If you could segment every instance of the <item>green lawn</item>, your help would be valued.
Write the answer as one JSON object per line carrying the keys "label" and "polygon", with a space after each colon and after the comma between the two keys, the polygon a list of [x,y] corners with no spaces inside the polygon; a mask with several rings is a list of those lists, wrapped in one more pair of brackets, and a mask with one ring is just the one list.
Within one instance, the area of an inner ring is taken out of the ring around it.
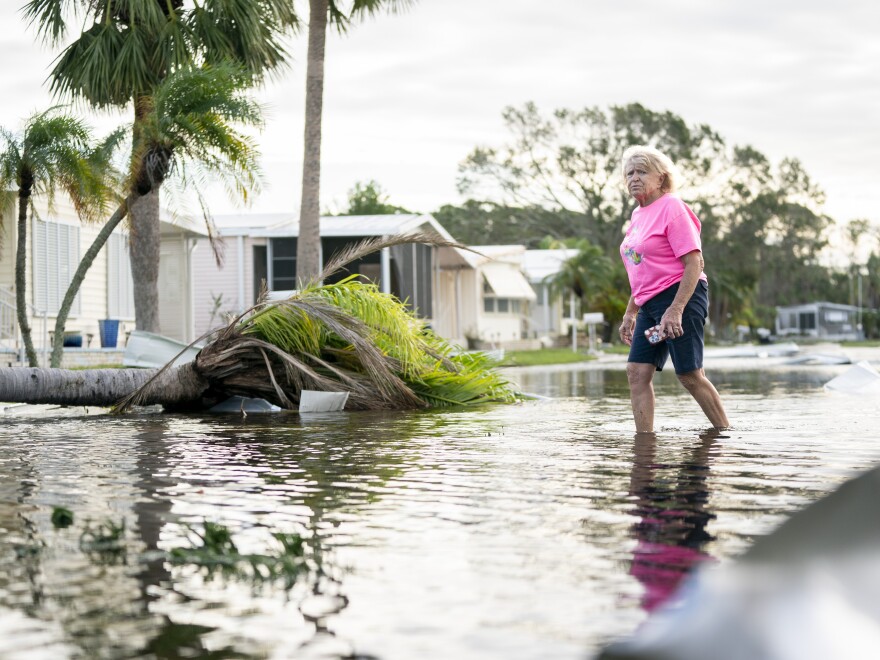
{"label": "green lawn", "polygon": [[588,361],[596,358],[587,354],[585,349],[574,352],[569,348],[549,348],[547,349],[512,351],[506,351],[501,366],[527,366],[557,364]]}

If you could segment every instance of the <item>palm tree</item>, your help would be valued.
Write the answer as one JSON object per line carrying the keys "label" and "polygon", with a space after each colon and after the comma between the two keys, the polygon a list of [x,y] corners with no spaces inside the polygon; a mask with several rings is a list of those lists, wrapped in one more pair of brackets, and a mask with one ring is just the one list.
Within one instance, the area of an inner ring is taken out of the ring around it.
{"label": "palm tree", "polygon": [[4,208],[13,205],[16,198],[18,207],[15,276],[17,318],[28,361],[31,367],[37,367],[38,361],[31,334],[26,293],[27,239],[27,220],[29,207],[33,213],[33,197],[45,195],[51,211],[54,205],[56,190],[61,190],[70,198],[80,217],[95,217],[103,208],[106,198],[99,165],[92,159],[90,131],[81,120],[61,111],[56,107],[30,116],[18,134],[0,128],[0,141],[2,148],[0,155],[0,188],[3,192]]}
{"label": "palm tree", "polygon": [[[247,72],[249,85],[257,82],[284,63],[286,53],[281,41],[285,32],[296,27],[298,21],[290,0],[212,0],[202,3],[187,3],[182,0],[31,0],[22,8],[26,18],[50,43],[59,44],[66,40],[68,21],[86,26],[81,35],[66,47],[59,57],[51,75],[53,93],[78,99],[98,108],[134,108],[132,136],[136,151],[143,149],[139,142],[150,132],[144,124],[154,111],[156,87],[172,72],[196,64],[211,65],[226,61],[235,62]],[[133,231],[131,237],[131,257],[137,329],[158,331],[159,195],[160,186],[153,186],[149,192],[133,200],[129,209]],[[144,171],[148,176],[151,165]]]}
{"label": "palm tree", "polygon": [[287,408],[295,407],[302,390],[349,391],[348,407],[355,409],[408,409],[514,401],[519,397],[508,382],[495,372],[484,354],[459,353],[431,332],[401,301],[354,277],[327,286],[319,284],[350,262],[378,249],[416,241],[439,245],[457,245],[418,234],[370,240],[340,255],[315,279],[285,301],[260,303],[219,331],[192,363],[158,370],[120,369],[81,371],[54,369],[0,369],[0,400],[73,405],[111,405],[123,398],[118,410],[134,404],[161,404],[170,408],[200,408],[232,395],[261,397]]}
{"label": "palm tree", "polygon": [[328,23],[342,32],[346,31],[354,19],[364,15],[371,15],[386,7],[394,11],[410,5],[413,0],[354,0],[348,13],[340,0],[309,0],[309,11],[306,98],[301,204],[297,245],[297,275],[300,281],[306,282],[314,278],[321,269],[320,258],[320,163],[326,34]]}
{"label": "palm tree", "polygon": [[579,250],[574,256],[564,262],[560,270],[548,280],[551,290],[558,294],[568,293],[575,296],[592,309],[603,312],[607,322],[603,338],[610,341],[610,328],[623,316],[628,300],[628,288],[625,271],[620,261],[610,259],[601,248],[588,240],[582,239],[573,245]]}
{"label": "palm tree", "polygon": [[234,124],[252,127],[262,127],[262,108],[248,96],[241,79],[248,74],[228,63],[215,66],[187,67],[162,80],[154,91],[150,111],[142,116],[138,128],[139,134],[130,162],[126,196],[99,233],[81,260],[66,293],[56,320],[51,366],[59,368],[63,352],[63,331],[70,308],[89,268],[113,231],[135,205],[161,186],[170,176],[174,176],[189,191],[197,196],[210,228],[206,203],[199,183],[208,178],[217,178],[227,184],[229,191],[246,201],[250,193],[259,189],[258,153],[252,139],[234,128]]}

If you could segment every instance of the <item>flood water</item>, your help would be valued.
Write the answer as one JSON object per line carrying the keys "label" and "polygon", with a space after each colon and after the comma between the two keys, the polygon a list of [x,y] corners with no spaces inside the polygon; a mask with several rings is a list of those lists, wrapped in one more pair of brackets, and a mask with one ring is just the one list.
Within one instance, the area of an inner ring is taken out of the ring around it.
{"label": "flood water", "polygon": [[[580,368],[509,372],[524,390],[551,398],[472,411],[391,414],[349,413],[302,418],[294,414],[196,417],[150,413],[122,416],[20,413],[0,417],[0,658],[178,658],[583,659],[612,638],[632,632],[696,563],[729,561],[793,512],[880,459],[878,406],[823,391],[822,385],[847,366],[759,370],[708,370],[722,395],[735,428],[718,436],[708,433],[700,411],[668,372],[658,376],[657,438],[634,438],[624,373],[619,369]],[[240,552],[270,552],[273,532],[300,533],[322,568],[289,585],[214,574],[195,566],[172,564],[162,552],[187,544],[206,521],[227,525]],[[110,554],[82,546],[83,530],[106,521],[125,525],[120,549]],[[55,528],[50,516],[57,505],[73,511],[74,523]]]}

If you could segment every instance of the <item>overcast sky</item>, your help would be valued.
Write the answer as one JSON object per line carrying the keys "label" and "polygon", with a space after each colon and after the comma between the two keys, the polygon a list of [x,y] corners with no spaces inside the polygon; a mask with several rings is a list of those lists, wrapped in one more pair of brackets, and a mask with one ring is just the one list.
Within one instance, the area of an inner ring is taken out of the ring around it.
{"label": "overcast sky", "polygon": [[[403,14],[379,16],[328,40],[325,78],[322,207],[342,208],[354,182],[376,179],[396,204],[428,213],[445,203],[462,202],[455,188],[458,165],[475,146],[499,144],[507,138],[501,119],[502,108],[532,100],[543,110],[639,102],[653,110],[674,112],[692,123],[708,123],[731,143],[752,145],[776,162],[786,156],[799,158],[827,195],[826,212],[842,222],[862,216],[880,225],[880,4],[863,0],[761,0],[682,0],[613,2],[604,0],[420,0]],[[305,66],[305,38],[293,40],[291,70],[259,93],[268,108],[268,126],[260,139],[267,184],[252,208],[255,212],[298,211],[301,170]],[[5,0],[0,11],[3,26],[0,125],[14,128],[25,115],[50,103],[45,81],[54,53],[35,43],[35,34],[24,25],[17,9],[24,0]],[[237,211],[222,194],[212,201],[216,213]]]}

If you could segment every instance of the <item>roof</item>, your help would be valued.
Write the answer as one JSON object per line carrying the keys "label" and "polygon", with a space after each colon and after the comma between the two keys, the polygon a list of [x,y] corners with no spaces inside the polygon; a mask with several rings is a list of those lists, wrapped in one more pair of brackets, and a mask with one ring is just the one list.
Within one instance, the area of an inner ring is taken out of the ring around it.
{"label": "roof", "polygon": [[[430,214],[384,214],[386,215],[320,216],[320,233],[322,237],[378,237],[422,231],[432,232],[446,240],[455,241],[448,231]],[[270,238],[297,237],[299,228],[298,213],[216,215],[213,219],[222,237],[240,236]],[[474,268],[479,257],[470,252],[457,248],[439,248],[438,261],[441,268]]]}
{"label": "roof", "polygon": [[483,264],[480,268],[481,273],[496,296],[506,298],[536,300],[536,294],[517,265],[508,262],[496,261]]}
{"label": "roof", "polygon": [[523,261],[523,269],[530,282],[542,282],[545,278],[557,274],[561,269],[563,263],[577,255],[579,250],[572,248],[562,249],[544,249],[526,250]]}
{"label": "roof", "polygon": [[504,261],[518,264],[521,264],[523,256],[526,250],[525,246],[512,244],[510,245],[478,245],[469,247],[483,255],[477,262],[482,263],[489,261]]}
{"label": "roof", "polygon": [[189,237],[207,237],[209,234],[206,226],[203,220],[197,220],[183,216],[178,216],[167,220],[162,218],[160,221],[160,235],[164,236],[179,235]]}
{"label": "roof", "polygon": [[[442,237],[451,240],[451,235],[429,214],[387,214],[383,215],[349,216],[320,216],[320,232],[322,236],[330,237],[353,236],[363,237],[384,236],[411,232],[430,227]],[[257,237],[297,237],[299,230],[299,213],[273,213],[271,214],[243,214],[214,216],[214,221],[222,236],[232,236],[243,235]]]}
{"label": "roof", "polygon": [[825,301],[816,301],[816,302],[793,305],[781,306],[777,306],[776,308],[778,312],[786,311],[790,312],[792,311],[814,309],[820,307],[848,311],[855,311],[860,310],[858,306],[837,303],[833,303]]}

